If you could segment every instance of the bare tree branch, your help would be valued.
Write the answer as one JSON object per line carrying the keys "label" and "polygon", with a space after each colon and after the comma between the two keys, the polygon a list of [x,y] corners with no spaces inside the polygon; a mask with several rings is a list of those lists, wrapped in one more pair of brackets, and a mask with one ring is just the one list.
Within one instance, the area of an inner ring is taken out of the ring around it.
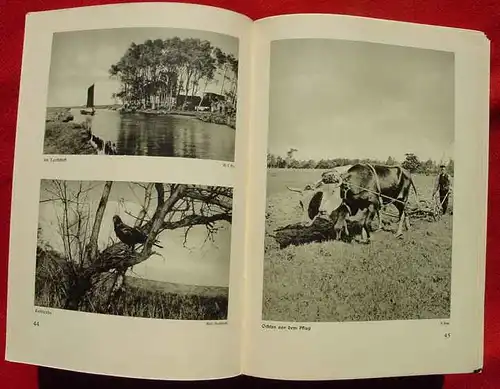
{"label": "bare tree branch", "polygon": [[[159,211],[152,220],[153,220],[152,226],[142,252],[143,256],[144,255],[150,256],[151,248],[156,239],[158,233],[159,233],[168,212],[174,207],[176,203],[182,196],[186,186],[184,185],[175,185],[175,188],[173,188],[170,196],[167,201],[163,203]],[[158,198],[158,204],[160,204],[160,200]]]}
{"label": "bare tree branch", "polygon": [[135,227],[138,227],[142,225],[147,214],[151,201],[151,196],[153,185],[149,184],[144,187],[145,192],[144,197],[144,202],[142,206],[141,210],[139,214],[136,218]]}
{"label": "bare tree branch", "polygon": [[179,228],[188,227],[196,225],[209,225],[217,221],[223,221],[232,222],[232,215],[229,213],[223,213],[210,216],[189,215],[180,220],[172,222],[164,222],[162,226],[164,230],[165,229],[171,230]]}
{"label": "bare tree branch", "polygon": [[87,252],[86,259],[90,262],[92,258],[96,258],[98,253],[98,246],[97,242],[102,221],[108,200],[111,189],[113,182],[111,181],[107,181],[104,187],[100,202],[97,209],[95,218],[90,239],[87,248]]}
{"label": "bare tree branch", "polygon": [[[215,190],[200,189],[196,188],[196,189],[191,188],[186,191],[185,196],[195,200],[198,200],[204,203],[216,205],[226,210],[232,210],[232,191],[228,191],[225,187],[223,191],[217,190],[221,188],[215,188]],[[223,196],[227,198],[223,199]]]}
{"label": "bare tree branch", "polygon": [[149,234],[150,231],[152,227],[153,221],[157,219],[160,213],[165,201],[165,192],[164,185],[161,183],[155,183],[154,186],[156,190],[157,194],[157,206],[152,218],[146,223],[142,229],[147,233]]}

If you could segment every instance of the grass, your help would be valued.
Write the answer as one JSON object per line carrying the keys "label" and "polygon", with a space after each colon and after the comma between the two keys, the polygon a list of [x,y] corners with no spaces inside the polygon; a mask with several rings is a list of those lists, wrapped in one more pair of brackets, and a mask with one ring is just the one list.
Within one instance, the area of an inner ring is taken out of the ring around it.
{"label": "grass", "polygon": [[[80,310],[86,312],[135,317],[162,319],[193,320],[226,320],[228,311],[228,288],[183,285],[164,282],[152,281],[127,276],[123,293],[118,300],[109,307],[107,305],[107,298],[111,280],[105,280],[109,274],[104,274],[102,280],[85,301]],[[66,262],[59,253],[49,250],[38,249],[35,283],[35,306],[62,309],[63,310],[67,295],[67,279]]]}
{"label": "grass", "polygon": [[236,115],[226,115],[217,113],[213,113],[209,112],[210,113],[202,113],[198,115],[197,114],[198,119],[203,120],[201,121],[213,123],[221,125],[226,125],[234,129],[235,129],[236,121]]}
{"label": "grass", "polygon": [[63,154],[67,155],[80,154],[95,154],[95,151],[88,141],[88,130],[85,124],[61,121],[67,114],[69,108],[48,108],[47,111],[46,125],[44,139],[44,154]]}
{"label": "grass", "polygon": [[[265,247],[263,305],[263,319],[276,321],[327,322],[424,319],[448,318],[450,314],[451,256],[452,246],[452,216],[445,214],[441,220],[434,222],[413,219],[410,231],[405,231],[403,239],[394,238],[395,224],[391,224],[392,231],[378,231],[372,234],[372,242],[368,245],[334,241],[287,247],[281,251],[272,237],[266,236]],[[285,185],[301,187],[319,177],[320,171],[294,171],[283,169],[269,169],[266,220],[266,232],[271,233],[277,228],[301,220],[297,194],[288,191]],[[432,192],[433,176],[414,176],[420,199],[430,199]],[[394,212],[392,206],[386,211]],[[410,199],[415,200],[412,193]]]}

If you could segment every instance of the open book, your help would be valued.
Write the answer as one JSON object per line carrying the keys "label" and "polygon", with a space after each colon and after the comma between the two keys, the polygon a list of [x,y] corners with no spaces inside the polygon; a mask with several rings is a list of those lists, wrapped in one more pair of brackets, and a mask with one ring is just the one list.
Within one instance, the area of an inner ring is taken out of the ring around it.
{"label": "open book", "polygon": [[37,13],[27,15],[14,169],[9,275],[6,360],[101,374],[144,378],[195,380],[245,375],[292,380],[317,380],[469,372],[482,369],[488,137],[489,40],[480,32],[334,15],[287,15],[254,21],[231,11],[197,5],[145,3],[93,7]]}

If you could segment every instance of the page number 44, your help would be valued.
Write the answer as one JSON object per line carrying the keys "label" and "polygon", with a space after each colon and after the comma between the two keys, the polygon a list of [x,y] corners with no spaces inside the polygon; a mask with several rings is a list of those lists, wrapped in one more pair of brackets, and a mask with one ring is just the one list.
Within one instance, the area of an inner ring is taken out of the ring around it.
{"label": "page number 44", "polygon": [[36,327],[40,326],[39,321],[34,321],[33,324],[33,326],[37,326]]}

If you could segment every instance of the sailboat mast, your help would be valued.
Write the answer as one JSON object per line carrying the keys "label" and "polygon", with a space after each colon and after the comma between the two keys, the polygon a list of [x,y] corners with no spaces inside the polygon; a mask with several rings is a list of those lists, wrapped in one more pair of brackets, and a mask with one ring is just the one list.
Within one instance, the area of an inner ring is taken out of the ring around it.
{"label": "sailboat mast", "polygon": [[94,84],[93,84],[88,88],[87,95],[87,108],[94,108]]}

